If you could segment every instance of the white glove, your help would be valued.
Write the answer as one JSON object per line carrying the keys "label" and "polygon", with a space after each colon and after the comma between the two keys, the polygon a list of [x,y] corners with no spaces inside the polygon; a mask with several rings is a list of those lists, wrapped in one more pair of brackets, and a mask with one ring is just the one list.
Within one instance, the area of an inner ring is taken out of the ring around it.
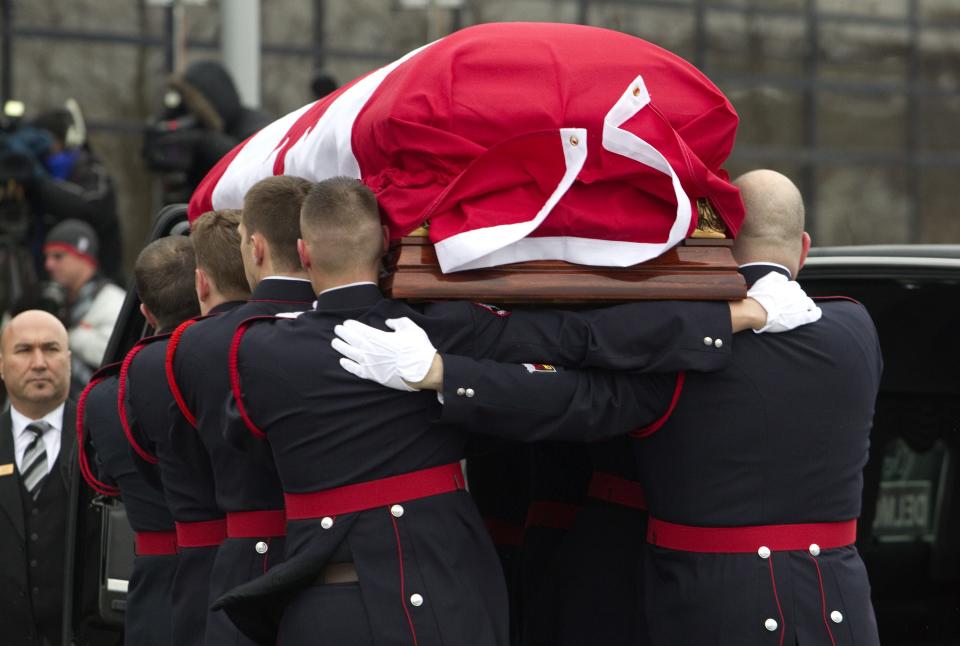
{"label": "white glove", "polygon": [[395,332],[382,331],[355,320],[348,320],[333,329],[338,338],[332,339],[332,347],[346,357],[340,359],[340,365],[349,372],[361,378],[373,381],[385,386],[402,391],[416,391],[407,382],[416,383],[425,378],[432,364],[436,351],[425,331],[407,317],[396,319],[387,319],[384,324]]}
{"label": "white glove", "polygon": [[754,331],[759,334],[764,332],[775,333],[785,332],[807,324],[815,322],[821,318],[823,312],[806,294],[798,283],[777,272],[771,272],[754,283],[747,293],[747,297],[755,300],[767,311],[767,321],[763,327]]}

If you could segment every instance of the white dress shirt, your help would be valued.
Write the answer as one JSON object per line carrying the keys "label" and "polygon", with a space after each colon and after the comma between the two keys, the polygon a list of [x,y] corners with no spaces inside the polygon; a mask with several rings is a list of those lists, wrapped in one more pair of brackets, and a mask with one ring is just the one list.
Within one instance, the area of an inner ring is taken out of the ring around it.
{"label": "white dress shirt", "polygon": [[26,450],[33,438],[33,434],[25,429],[31,422],[40,421],[46,421],[52,427],[42,435],[46,451],[47,476],[49,474],[60,450],[65,404],[62,404],[39,420],[33,420],[23,415],[11,405],[10,409],[16,466],[18,473],[22,471],[22,463]]}

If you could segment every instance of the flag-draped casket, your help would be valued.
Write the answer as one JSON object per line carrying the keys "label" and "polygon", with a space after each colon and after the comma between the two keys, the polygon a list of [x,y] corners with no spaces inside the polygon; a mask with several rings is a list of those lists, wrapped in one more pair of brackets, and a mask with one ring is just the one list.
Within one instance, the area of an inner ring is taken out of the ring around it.
{"label": "flag-draped casket", "polygon": [[599,28],[562,24],[508,23],[469,27],[421,48],[272,123],[233,150],[214,167],[192,196],[190,219],[209,209],[240,208],[245,191],[263,176],[289,174],[316,180],[339,175],[358,177],[375,192],[391,234],[397,240],[425,224],[442,273],[546,260],[614,268],[628,267],[660,256],[690,236],[698,226],[698,211],[718,216],[720,227],[735,236],[744,215],[739,194],[721,167],[733,145],[738,117],[727,99],[702,73],[682,59],[640,38]]}

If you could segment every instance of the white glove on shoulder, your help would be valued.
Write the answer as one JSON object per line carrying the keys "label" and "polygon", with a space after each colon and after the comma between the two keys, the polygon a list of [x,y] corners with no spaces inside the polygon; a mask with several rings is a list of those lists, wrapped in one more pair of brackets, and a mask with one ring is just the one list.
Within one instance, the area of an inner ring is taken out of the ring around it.
{"label": "white glove on shoulder", "polygon": [[380,330],[355,320],[348,320],[334,328],[336,336],[332,341],[332,347],[344,356],[340,361],[340,365],[349,372],[360,377],[400,391],[416,391],[407,382],[416,383],[425,378],[432,364],[436,351],[425,331],[407,317],[396,319],[387,319],[384,324],[394,332]]}
{"label": "white glove on shoulder", "polygon": [[754,283],[747,293],[747,297],[756,300],[767,312],[766,325],[754,332],[759,333],[779,333],[788,331],[807,324],[815,322],[821,318],[822,311],[806,294],[798,283],[777,272],[771,272]]}

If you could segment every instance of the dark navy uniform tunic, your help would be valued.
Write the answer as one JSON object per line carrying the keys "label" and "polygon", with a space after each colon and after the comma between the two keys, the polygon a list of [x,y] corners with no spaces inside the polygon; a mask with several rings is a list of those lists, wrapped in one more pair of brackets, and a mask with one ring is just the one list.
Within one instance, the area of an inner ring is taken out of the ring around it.
{"label": "dark navy uniform tunic", "polygon": [[[851,521],[861,514],[862,470],[867,460],[870,432],[882,363],[876,331],[867,311],[857,302],[838,300],[820,302],[822,320],[781,335],[739,335],[730,368],[710,375],[689,373],[675,409],[663,427],[640,444],[639,457],[651,518],[687,526],[728,527]],[[751,553],[703,554],[651,545],[647,554],[648,614],[654,644],[789,645],[874,645],[879,643],[866,571],[854,545],[823,549],[812,540],[807,549],[790,551],[773,550],[760,539]]]}
{"label": "dark navy uniform tunic", "polygon": [[[186,469],[171,449],[170,436],[176,405],[166,379],[165,362],[169,334],[142,341],[130,351],[136,353],[128,363],[125,383],[122,384],[132,456],[138,468],[147,478],[155,468],[159,470],[166,501],[180,535],[182,526],[200,523],[223,524],[223,515],[216,506],[212,484],[212,472],[207,461],[196,460]],[[179,548],[179,560],[173,586],[173,616],[172,623],[173,643],[186,646],[203,644],[203,634],[207,612],[209,575],[216,547],[207,546],[188,546],[181,544]],[[218,309],[229,309],[229,304]]]}
{"label": "dark navy uniform tunic", "polygon": [[[102,368],[91,377],[91,383],[78,404],[78,413],[82,415],[83,434],[93,451],[81,446],[86,460],[91,467],[93,477],[100,481],[92,483],[100,493],[109,494],[118,493],[123,501],[129,523],[137,534],[163,535],[169,541],[173,554],[136,554],[129,583],[124,619],[125,644],[149,646],[172,646],[171,622],[173,580],[178,560],[173,539],[174,521],[166,505],[158,476],[150,483],[135,468],[119,417],[117,403],[119,363]],[[109,487],[104,492],[103,483]]]}
{"label": "dark navy uniform tunic", "polygon": [[[259,283],[249,301],[215,316],[203,318],[185,327],[178,337],[172,360],[172,372],[183,405],[196,420],[190,424],[182,412],[178,412],[171,439],[171,448],[184,468],[183,477],[190,478],[192,468],[202,475],[212,468],[217,507],[226,514],[230,533],[236,512],[272,511],[280,515],[279,530],[284,531],[282,491],[268,446],[260,443],[246,451],[239,450],[224,440],[223,432],[225,403],[230,390],[227,360],[233,331],[240,322],[251,316],[309,309],[315,297],[310,281],[298,279],[267,278]],[[245,532],[243,537],[229,536],[219,547],[210,577],[210,600],[218,598],[224,591],[248,581],[283,559],[283,537],[262,527],[254,528],[265,533]],[[243,643],[243,638],[222,612],[211,612],[207,620],[206,644]]]}
{"label": "dark navy uniform tunic", "polygon": [[[265,319],[249,323],[237,345],[235,392],[239,392],[238,410],[228,431],[239,442],[247,423],[269,440],[286,494],[307,494],[457,462],[463,455],[464,435],[432,422],[440,413],[435,393],[401,393],[352,376],[339,366],[340,355],[330,347],[334,326],[351,317],[383,329],[384,319],[409,316],[425,329],[441,351],[518,360],[521,356],[537,362],[556,357],[565,362],[627,368],[670,364],[684,354],[722,363],[725,350],[705,348],[691,339],[707,328],[730,336],[729,312],[726,303],[703,304],[663,315],[667,322],[651,320],[647,304],[573,315],[556,312],[504,313],[468,303],[443,303],[416,308],[383,298],[375,285],[359,285],[328,291],[318,297],[317,309],[292,320]],[[233,591],[220,600],[234,620],[263,643],[273,643],[276,624],[270,606],[310,587],[339,550],[345,550],[359,572],[359,590],[370,631],[369,638],[358,632],[355,643],[398,644],[507,644],[505,588],[493,548],[469,494],[461,490],[404,502],[332,517],[288,520],[287,561],[253,582]],[[281,643],[314,643],[325,635],[295,633],[299,627],[282,623]]]}
{"label": "dark navy uniform tunic", "polygon": [[[506,367],[444,356],[444,420],[481,426],[508,437],[600,438],[625,431],[643,419],[654,421],[636,434],[648,438],[633,444],[638,450],[639,472],[652,517],[675,524],[703,528],[838,523],[859,517],[863,471],[882,364],[875,329],[864,307],[844,300],[821,302],[823,320],[781,335],[741,334],[728,368],[712,374],[628,376],[597,372],[524,373],[521,366]],[[645,569],[647,614],[653,645],[681,644],[878,644],[866,573],[854,546],[825,549],[812,542],[804,551],[777,551],[759,542],[750,553],[707,553],[650,546]],[[475,393],[471,399],[457,394],[469,388]],[[715,344],[715,336],[703,339],[704,348]],[[751,270],[762,275],[772,267]]]}

